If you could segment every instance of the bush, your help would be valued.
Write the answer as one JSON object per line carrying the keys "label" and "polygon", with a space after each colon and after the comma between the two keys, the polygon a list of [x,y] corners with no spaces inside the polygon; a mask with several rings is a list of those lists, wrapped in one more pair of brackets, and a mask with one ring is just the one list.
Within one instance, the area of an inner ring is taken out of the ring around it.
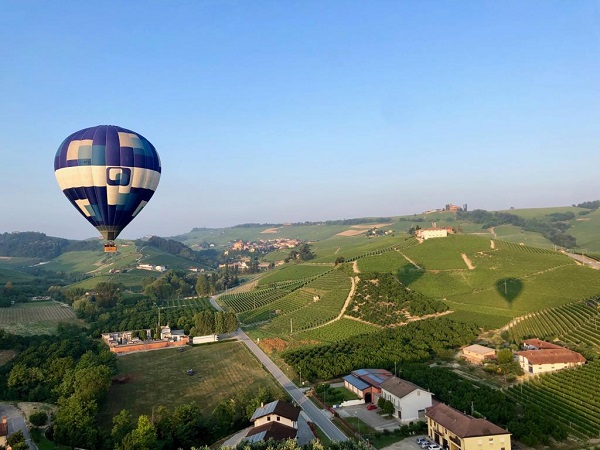
{"label": "bush", "polygon": [[42,426],[46,424],[48,419],[48,417],[47,413],[43,411],[33,413],[29,416],[29,420],[32,425],[37,426]]}

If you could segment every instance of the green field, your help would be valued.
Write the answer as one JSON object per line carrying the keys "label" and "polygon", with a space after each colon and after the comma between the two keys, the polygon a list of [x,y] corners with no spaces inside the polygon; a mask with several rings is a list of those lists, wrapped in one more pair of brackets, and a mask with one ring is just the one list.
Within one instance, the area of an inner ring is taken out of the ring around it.
{"label": "green field", "polygon": [[[172,348],[118,356],[119,377],[129,377],[128,382],[124,384],[112,384],[103,413],[105,420],[117,414],[123,409],[128,409],[135,415],[146,414],[151,415],[153,407],[161,405],[171,409],[179,405],[192,401],[196,402],[207,416],[218,403],[248,390],[256,391],[261,387],[267,388],[279,398],[283,395],[279,386],[241,342],[233,341],[226,341],[217,343],[185,348],[183,352]],[[192,377],[186,374],[187,369],[193,369],[195,373]]]}
{"label": "green field", "polygon": [[74,323],[85,327],[85,323],[77,319],[72,308],[66,305],[54,302],[45,301],[43,302],[18,303],[10,307],[4,308],[0,308],[0,328],[14,334],[23,335],[50,334],[55,333],[57,325],[62,322]]}

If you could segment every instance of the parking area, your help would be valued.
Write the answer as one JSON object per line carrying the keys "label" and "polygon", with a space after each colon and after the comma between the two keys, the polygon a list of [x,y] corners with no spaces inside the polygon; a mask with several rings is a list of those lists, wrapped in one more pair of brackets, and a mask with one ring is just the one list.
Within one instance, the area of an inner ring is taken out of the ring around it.
{"label": "parking area", "polygon": [[367,410],[368,404],[359,404],[361,405],[349,406],[336,409],[336,412],[343,418],[352,417],[356,417],[371,427],[377,430],[392,429],[400,427],[400,422],[395,419],[389,419],[379,414],[379,409]]}
{"label": "parking area", "polygon": [[417,438],[425,439],[429,439],[424,435],[420,435],[418,436],[413,436],[402,440],[385,447],[380,450],[424,450],[418,443]]}

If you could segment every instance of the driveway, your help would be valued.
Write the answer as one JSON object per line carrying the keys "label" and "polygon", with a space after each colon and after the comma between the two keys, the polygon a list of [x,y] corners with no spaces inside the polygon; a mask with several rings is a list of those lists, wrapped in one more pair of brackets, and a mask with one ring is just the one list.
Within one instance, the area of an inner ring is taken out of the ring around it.
{"label": "driveway", "polygon": [[379,414],[380,409],[372,410],[368,410],[366,404],[360,404],[362,405],[348,406],[336,409],[336,411],[342,418],[353,417],[357,417],[372,428],[379,430],[399,428],[401,424],[395,419],[389,419]]}
{"label": "driveway", "polygon": [[30,449],[38,450],[32,440],[25,422],[25,419],[21,411],[21,410],[9,403],[0,403],[0,418],[6,416],[8,419],[8,434],[10,435],[16,431],[21,430]]}

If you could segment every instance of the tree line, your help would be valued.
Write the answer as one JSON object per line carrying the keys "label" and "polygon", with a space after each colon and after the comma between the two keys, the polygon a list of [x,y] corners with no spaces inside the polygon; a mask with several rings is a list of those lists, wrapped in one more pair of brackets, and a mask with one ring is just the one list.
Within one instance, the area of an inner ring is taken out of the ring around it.
{"label": "tree line", "polygon": [[526,231],[536,232],[541,234],[553,243],[562,247],[570,248],[576,246],[576,238],[564,232],[571,226],[567,221],[576,217],[572,212],[562,213],[556,213],[547,215],[542,219],[538,218],[526,219],[517,215],[503,212],[491,212],[484,210],[479,209],[468,212],[466,211],[457,211],[457,219],[461,220],[465,220],[480,224],[485,229],[506,224],[514,225],[521,228]]}

